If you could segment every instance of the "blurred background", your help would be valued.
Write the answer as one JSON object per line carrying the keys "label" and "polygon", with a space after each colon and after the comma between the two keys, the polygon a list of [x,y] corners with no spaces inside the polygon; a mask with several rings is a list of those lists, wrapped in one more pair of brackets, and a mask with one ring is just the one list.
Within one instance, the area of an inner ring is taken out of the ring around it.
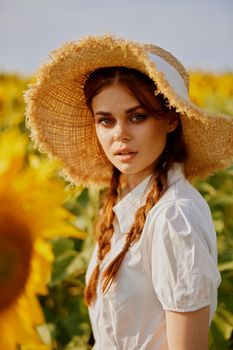
{"label": "blurred background", "polygon": [[[49,58],[49,52],[67,41],[77,40],[85,35],[112,33],[126,38],[158,45],[172,52],[190,72],[190,99],[201,107],[209,111],[233,116],[233,26],[232,22],[233,4],[232,0],[178,1],[166,0],[108,0],[66,0],[0,0],[0,190],[0,350],[64,350],[91,349],[93,342],[88,312],[83,300],[85,271],[93,248],[93,224],[96,219],[102,187],[73,187],[60,177],[61,163],[49,160],[34,148],[25,125],[25,108],[23,93],[34,80],[38,67]],[[219,290],[218,308],[209,333],[209,350],[233,349],[233,166],[204,180],[193,183],[206,199],[211,209],[218,238],[218,258],[222,281]]]}

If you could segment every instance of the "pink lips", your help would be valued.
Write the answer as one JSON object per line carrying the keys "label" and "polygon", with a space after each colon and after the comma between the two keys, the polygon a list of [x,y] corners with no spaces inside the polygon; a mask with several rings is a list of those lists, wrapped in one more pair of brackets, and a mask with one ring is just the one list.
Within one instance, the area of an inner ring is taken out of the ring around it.
{"label": "pink lips", "polygon": [[126,147],[121,147],[123,148],[120,148],[114,153],[117,158],[122,162],[126,162],[130,161],[135,158],[138,152]]}
{"label": "pink lips", "polygon": [[123,148],[120,148],[117,150],[116,151],[114,154],[116,155],[126,153],[134,153],[136,152],[131,149],[126,147],[121,147]]}

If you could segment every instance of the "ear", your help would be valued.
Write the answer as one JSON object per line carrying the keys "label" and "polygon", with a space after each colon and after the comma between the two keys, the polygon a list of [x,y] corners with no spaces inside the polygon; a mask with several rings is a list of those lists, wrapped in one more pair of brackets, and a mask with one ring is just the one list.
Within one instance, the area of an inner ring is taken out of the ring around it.
{"label": "ear", "polygon": [[179,123],[179,117],[177,113],[171,113],[173,114],[169,115],[168,120],[167,129],[167,133],[174,131],[177,127]]}

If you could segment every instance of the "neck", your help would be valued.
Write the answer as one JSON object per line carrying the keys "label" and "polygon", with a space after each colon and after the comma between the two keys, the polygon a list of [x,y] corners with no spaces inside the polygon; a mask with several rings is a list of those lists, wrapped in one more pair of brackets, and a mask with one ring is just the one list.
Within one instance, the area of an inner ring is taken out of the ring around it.
{"label": "neck", "polygon": [[143,173],[131,174],[122,174],[122,183],[121,187],[120,196],[121,200],[124,197],[142,182],[145,178],[151,174],[153,170],[149,169],[151,170],[145,171]]}

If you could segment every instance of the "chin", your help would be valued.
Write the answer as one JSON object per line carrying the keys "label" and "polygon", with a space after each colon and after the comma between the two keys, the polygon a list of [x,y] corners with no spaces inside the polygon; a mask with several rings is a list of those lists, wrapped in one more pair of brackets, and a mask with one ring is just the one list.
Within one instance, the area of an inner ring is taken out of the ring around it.
{"label": "chin", "polygon": [[126,175],[134,175],[139,173],[142,169],[134,169],[131,167],[125,168],[121,167],[117,167],[120,172]]}

